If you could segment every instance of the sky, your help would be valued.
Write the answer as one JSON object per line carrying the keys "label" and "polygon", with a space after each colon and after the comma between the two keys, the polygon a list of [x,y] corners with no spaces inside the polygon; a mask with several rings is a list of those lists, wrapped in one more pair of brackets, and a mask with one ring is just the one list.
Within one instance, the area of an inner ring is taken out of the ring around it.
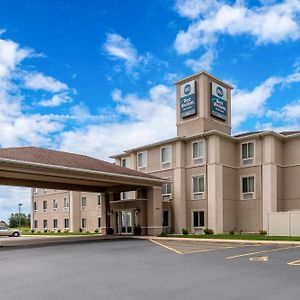
{"label": "sky", "polygon": [[[294,130],[300,128],[300,18],[300,0],[275,1],[271,0],[244,1],[240,0],[103,0],[99,1],[69,0],[0,0],[0,147],[37,146],[81,153],[108,160],[108,156],[130,148],[176,136],[175,115],[175,91],[173,82],[201,70],[205,70],[233,85],[232,106],[232,127],[233,134],[254,130]],[[22,201],[24,212],[29,212],[30,190],[22,188],[0,187],[0,219],[6,220],[11,212],[17,211],[18,203]]]}

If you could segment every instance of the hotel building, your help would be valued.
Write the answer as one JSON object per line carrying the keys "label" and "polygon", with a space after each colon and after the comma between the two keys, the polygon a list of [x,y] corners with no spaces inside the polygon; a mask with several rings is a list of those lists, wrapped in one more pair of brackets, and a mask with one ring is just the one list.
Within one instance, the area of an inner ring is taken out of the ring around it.
{"label": "hotel building", "polygon": [[[235,136],[231,135],[231,94],[233,86],[203,71],[176,82],[176,107],[177,137],[155,143],[126,150],[122,153],[112,156],[116,164],[165,179],[161,192],[161,203],[157,203],[154,209],[160,212],[161,224],[153,226],[153,208],[148,210],[147,196],[143,190],[129,191],[112,194],[110,198],[110,225],[116,234],[132,233],[134,224],[140,224],[144,234],[151,232],[159,233],[163,230],[178,233],[184,228],[193,233],[200,233],[205,227],[213,229],[215,233],[234,231],[255,232],[262,230],[269,231],[269,214],[300,210],[300,132],[285,132],[261,131],[244,133]],[[77,231],[81,228],[88,231],[93,231],[104,226],[101,222],[101,194],[33,189],[32,194],[33,226],[38,230],[64,230]]]}

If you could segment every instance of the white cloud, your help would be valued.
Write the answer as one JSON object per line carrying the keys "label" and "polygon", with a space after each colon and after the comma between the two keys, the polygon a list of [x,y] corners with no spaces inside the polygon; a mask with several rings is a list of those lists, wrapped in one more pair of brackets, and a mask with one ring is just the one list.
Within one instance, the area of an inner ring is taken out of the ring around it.
{"label": "white cloud", "polygon": [[2,220],[7,221],[11,214],[12,213],[17,213],[18,211],[18,203],[22,203],[21,213],[22,212],[27,214],[30,213],[30,189],[28,188],[19,187],[5,186],[0,186],[0,221]]}
{"label": "white cloud", "polygon": [[50,76],[47,76],[41,73],[35,72],[31,73],[27,73],[23,75],[24,84],[26,88],[34,90],[40,90],[49,91],[47,92],[55,93],[67,90],[68,86],[64,83],[61,82]]}
{"label": "white cloud", "polygon": [[211,71],[212,67],[215,57],[214,51],[212,49],[208,49],[198,60],[192,59],[190,59],[186,60],[186,65],[190,67],[194,72],[198,72],[201,70]]}
{"label": "white cloud", "polygon": [[175,121],[176,117],[175,110],[175,92],[173,88],[161,84],[150,88],[148,98],[141,98],[134,94],[129,94],[123,97],[121,91],[118,92],[118,100],[115,114],[120,117],[116,121],[108,122],[103,122],[100,124],[90,125],[62,133],[61,138],[61,148],[68,151],[69,150],[87,154],[106,159],[108,156],[133,147],[172,137],[176,135],[176,130]]}
{"label": "white cloud", "polygon": [[63,104],[72,102],[72,98],[66,93],[60,93],[62,94],[57,94],[53,95],[50,99],[44,100],[39,101],[38,104],[39,105],[43,107],[55,107],[59,106]]}
{"label": "white cloud", "polygon": [[211,12],[215,12],[216,9],[221,5],[220,1],[214,0],[177,0],[175,4],[175,9],[178,13],[180,16],[185,17],[192,19],[196,19],[199,15],[206,14]]}
{"label": "white cloud", "polygon": [[[279,113],[274,112],[270,111],[266,112],[266,108],[265,105],[268,99],[273,95],[274,89],[277,85],[286,86],[292,83],[300,82],[300,74],[296,72],[285,77],[271,77],[256,87],[251,91],[237,89],[233,91],[232,98],[232,126],[236,129],[244,122],[249,118],[254,116],[261,116],[265,114],[268,117],[275,117],[279,114],[286,113],[289,111],[291,117],[293,112],[289,109],[289,105]],[[294,114],[297,115],[297,111],[295,108]],[[300,112],[300,105],[299,107],[299,114]]]}
{"label": "white cloud", "polygon": [[107,38],[105,43],[103,47],[106,52],[111,58],[125,61],[127,67],[130,68],[137,65],[138,61],[139,61],[139,57],[135,48],[131,42],[128,38],[125,38],[118,34],[107,34]]}
{"label": "white cloud", "polygon": [[[196,18],[185,31],[181,30],[177,35],[173,46],[179,55],[187,54],[199,48],[215,47],[221,35],[228,35],[232,36],[247,35],[253,38],[256,44],[268,44],[266,43],[277,44],[283,42],[299,40],[300,36],[300,0],[286,0],[280,3],[263,3],[259,6],[248,8],[243,1],[236,1],[234,5],[227,4],[228,2],[222,4],[218,1],[183,0],[177,2],[176,8],[179,15],[194,19]],[[188,60],[186,63],[195,69],[196,60]],[[208,66],[212,65],[213,56],[211,62]]]}

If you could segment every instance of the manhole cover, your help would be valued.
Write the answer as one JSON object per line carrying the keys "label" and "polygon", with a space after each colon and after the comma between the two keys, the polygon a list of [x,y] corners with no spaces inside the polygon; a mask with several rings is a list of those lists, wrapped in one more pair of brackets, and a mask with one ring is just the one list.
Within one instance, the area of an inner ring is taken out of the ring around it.
{"label": "manhole cover", "polygon": [[252,257],[248,259],[251,261],[256,261],[263,262],[268,261],[268,256],[264,256],[260,257]]}

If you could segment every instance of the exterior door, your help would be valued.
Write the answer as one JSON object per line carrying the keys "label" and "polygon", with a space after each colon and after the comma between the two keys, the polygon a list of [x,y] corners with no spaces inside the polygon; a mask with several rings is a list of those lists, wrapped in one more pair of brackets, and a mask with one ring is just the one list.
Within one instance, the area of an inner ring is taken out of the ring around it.
{"label": "exterior door", "polygon": [[121,214],[121,233],[125,234],[132,233],[133,228],[132,212],[130,211],[122,211]]}

